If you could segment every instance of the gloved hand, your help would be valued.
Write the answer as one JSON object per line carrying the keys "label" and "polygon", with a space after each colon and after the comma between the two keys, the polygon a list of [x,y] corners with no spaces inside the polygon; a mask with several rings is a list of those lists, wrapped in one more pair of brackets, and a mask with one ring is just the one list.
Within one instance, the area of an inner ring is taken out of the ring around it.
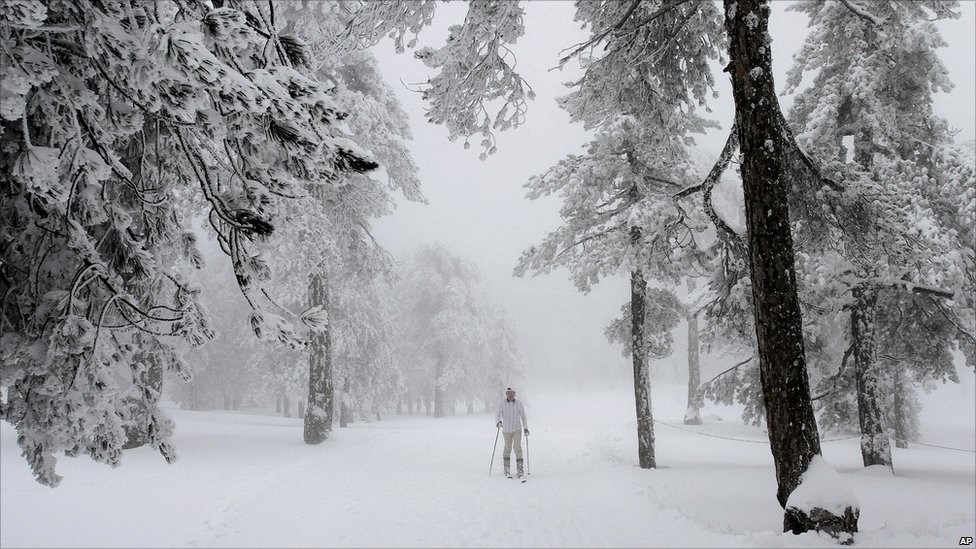
{"label": "gloved hand", "polygon": [[525,436],[529,436],[529,431],[526,427],[524,430],[524,434]]}
{"label": "gloved hand", "polygon": [[502,426],[502,421],[498,421],[496,425],[497,428],[501,428]]}

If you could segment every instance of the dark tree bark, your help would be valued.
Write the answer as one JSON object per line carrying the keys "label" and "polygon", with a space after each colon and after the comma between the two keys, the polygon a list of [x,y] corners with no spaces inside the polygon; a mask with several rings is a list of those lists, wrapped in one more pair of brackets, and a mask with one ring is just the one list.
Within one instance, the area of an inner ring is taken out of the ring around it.
{"label": "dark tree bark", "polygon": [[163,370],[161,364],[149,353],[138,353],[138,367],[134,368],[137,384],[145,388],[152,393],[141,399],[128,399],[125,405],[130,416],[124,427],[126,439],[123,449],[130,449],[140,447],[150,442],[151,435],[150,430],[151,421],[150,412],[150,406],[155,404],[159,399],[163,382]]}
{"label": "dark tree bark", "polygon": [[897,448],[908,448],[909,436],[907,412],[905,401],[905,391],[909,389],[905,381],[905,370],[903,364],[898,364],[894,372],[894,393],[893,397],[894,419],[895,444]]}
{"label": "dark tree bark", "polygon": [[[317,444],[323,442],[332,431],[334,394],[333,377],[333,364],[331,334],[331,326],[312,335],[309,347],[309,381],[307,405],[304,420],[304,441],[308,444]],[[321,273],[316,272],[310,277],[309,286],[310,306],[321,306],[327,311],[329,310],[328,279]]]}
{"label": "dark tree bark", "polygon": [[[637,427],[639,466],[645,469],[656,468],[656,461],[654,443],[653,417],[651,405],[650,382],[645,343],[645,303],[647,282],[641,269],[635,267],[631,272],[631,345]],[[641,246],[642,228],[633,224],[630,228],[630,243],[635,250]],[[630,204],[635,204],[640,200],[641,194],[637,185],[632,185],[629,191]],[[636,162],[633,152],[628,150],[627,159],[633,166]]]}
{"label": "dark tree bark", "polygon": [[861,435],[860,443],[863,463],[865,467],[873,465],[885,465],[892,468],[890,442],[882,424],[882,413],[879,405],[881,376],[876,359],[875,335],[876,331],[875,315],[877,294],[873,290],[854,288],[852,292],[853,299],[850,318],[858,409],[859,424]]}
{"label": "dark tree bark", "polygon": [[[631,275],[631,313],[632,361],[633,365],[639,460],[639,466],[644,469],[655,468],[656,464],[654,443],[653,419],[650,402],[649,376],[644,343],[644,318],[646,287],[646,282],[640,270],[632,270]],[[635,230],[639,239],[639,228]]]}
{"label": "dark tree bark", "polygon": [[[805,360],[801,316],[796,287],[792,238],[788,204],[787,151],[796,146],[791,133],[785,125],[774,88],[768,20],[770,7],[767,0],[724,0],[726,28],[730,42],[730,63],[727,69],[731,74],[739,138],[759,360],[768,434],[777,478],[777,499],[785,509],[784,530],[800,533],[811,529],[852,533],[857,530],[857,510],[849,509],[839,517],[832,514],[813,513],[809,516],[793,507],[787,508],[788,497],[799,484],[813,457],[821,453],[818,431],[812,406]],[[832,523],[840,519],[839,528]]]}
{"label": "dark tree bark", "polygon": [[[687,406],[684,418],[684,425],[701,425],[700,411],[701,405],[697,395],[697,391],[700,384],[700,362],[697,315],[696,311],[689,311],[687,316],[688,332],[688,383]],[[688,278],[687,285],[689,292],[695,290],[695,283],[692,278]]]}

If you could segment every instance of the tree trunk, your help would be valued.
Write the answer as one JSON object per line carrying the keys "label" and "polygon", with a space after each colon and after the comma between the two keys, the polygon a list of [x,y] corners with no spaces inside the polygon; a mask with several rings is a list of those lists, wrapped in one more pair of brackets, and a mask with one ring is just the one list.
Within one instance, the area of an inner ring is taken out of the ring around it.
{"label": "tree trunk", "polygon": [[348,377],[346,377],[343,383],[343,394],[340,403],[340,428],[346,428],[348,424],[353,422],[352,413],[351,408],[347,405],[347,401],[351,385]]}
{"label": "tree trunk", "polygon": [[[857,510],[848,508],[840,515],[828,514],[829,518],[805,519],[801,510],[787,506],[789,496],[799,484],[813,457],[821,453],[818,430],[811,402],[804,350],[801,315],[797,295],[788,196],[790,182],[785,178],[787,146],[794,146],[792,134],[784,125],[773,82],[768,20],[770,7],[767,0],[724,0],[731,61],[727,69],[731,73],[741,156],[741,166],[746,214],[758,353],[768,434],[777,478],[777,500],[785,508],[784,530],[799,533],[812,529],[852,533],[857,531]],[[840,521],[838,527],[830,523],[834,518]]]}
{"label": "tree trunk", "polygon": [[444,392],[440,385],[440,381],[444,368],[442,355],[439,352],[435,361],[434,384],[434,417],[444,417],[445,413],[444,406]]}
{"label": "tree trunk", "polygon": [[862,458],[865,467],[873,465],[885,465],[891,468],[892,464],[889,438],[883,429],[881,411],[879,406],[881,374],[876,361],[875,336],[876,329],[875,320],[876,292],[856,287],[852,292],[853,300],[850,320],[857,395],[859,425],[861,434],[860,442]]}
{"label": "tree trunk", "polygon": [[[700,384],[700,364],[697,311],[689,311],[687,316],[688,332],[688,383],[687,406],[684,418],[684,425],[701,425],[700,411],[701,404],[698,398],[697,391]],[[689,277],[686,282],[690,294],[695,288],[695,280]]]}
{"label": "tree trunk", "polygon": [[138,353],[138,367],[134,369],[134,381],[141,393],[147,395],[141,398],[127,398],[125,404],[129,416],[124,424],[124,432],[127,439],[122,449],[130,449],[140,447],[151,442],[150,427],[152,423],[151,409],[158,402],[162,388],[163,380],[163,370],[159,361],[148,353]]}
{"label": "tree trunk", "polygon": [[201,410],[201,405],[199,401],[199,395],[196,386],[195,382],[191,381],[189,384],[190,406],[190,410],[197,411]]}
{"label": "tree trunk", "polygon": [[[646,282],[641,271],[636,269],[631,272],[631,317],[632,357],[637,424],[639,463],[640,468],[648,469],[656,467],[654,444],[653,420],[650,401],[648,364],[645,356],[644,335],[644,303],[646,292]],[[634,226],[631,231],[632,239],[640,239],[640,229]]]}
{"label": "tree trunk", "polygon": [[275,397],[275,413],[279,414],[282,413],[282,399],[280,395]]}
{"label": "tree trunk", "polygon": [[905,402],[905,392],[907,388],[905,381],[905,372],[904,365],[899,363],[896,367],[894,373],[894,396],[893,394],[895,444],[897,448],[908,448],[909,436],[907,412],[907,408]]}
{"label": "tree trunk", "polygon": [[[309,347],[309,379],[307,409],[304,419],[304,441],[308,444],[319,444],[327,438],[332,429],[334,402],[333,369],[331,325],[324,330],[312,334]],[[310,306],[322,306],[326,311],[330,311],[328,281],[323,274],[316,272],[310,277],[309,288]]]}
{"label": "tree trunk", "polygon": [[291,404],[290,399],[287,393],[284,393],[282,399],[282,408],[283,416],[287,418],[291,417]]}

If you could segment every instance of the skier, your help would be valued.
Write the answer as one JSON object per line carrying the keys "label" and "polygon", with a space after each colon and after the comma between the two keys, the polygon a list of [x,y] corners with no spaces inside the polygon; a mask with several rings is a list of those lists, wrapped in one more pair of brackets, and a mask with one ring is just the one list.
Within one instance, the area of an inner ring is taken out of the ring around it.
{"label": "skier", "polygon": [[510,387],[505,391],[506,399],[500,403],[496,417],[496,427],[503,429],[505,445],[503,452],[503,463],[505,475],[511,479],[510,462],[510,457],[513,446],[516,453],[517,475],[520,479],[524,475],[521,436],[524,431],[525,437],[529,435],[524,407],[521,401],[515,398],[515,391]]}

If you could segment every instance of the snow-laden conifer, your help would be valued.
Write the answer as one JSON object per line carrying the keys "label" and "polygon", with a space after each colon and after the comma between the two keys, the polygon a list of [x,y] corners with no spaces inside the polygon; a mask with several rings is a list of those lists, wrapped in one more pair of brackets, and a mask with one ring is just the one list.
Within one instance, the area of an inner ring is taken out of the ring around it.
{"label": "snow-laden conifer", "polygon": [[341,113],[329,88],[308,71],[304,45],[279,35],[274,3],[38,2],[3,2],[0,28],[5,44],[2,53],[3,195],[3,385],[8,388],[4,417],[18,428],[18,443],[40,483],[58,485],[54,455],[63,451],[117,466],[128,426],[149,434],[149,443],[171,461],[177,457],[169,442],[170,425],[158,408],[157,373],[142,373],[166,368],[190,376],[187,366],[168,350],[174,337],[198,345],[213,337],[197,292],[183,274],[202,263],[191,236],[191,214],[203,213],[234,268],[237,283],[253,310],[250,320],[256,332],[300,347],[304,341],[291,322],[272,310],[261,290],[269,276],[268,260],[253,247],[288,223],[285,205],[317,188],[332,190],[343,172],[365,171],[375,166],[362,150],[339,132]]}

